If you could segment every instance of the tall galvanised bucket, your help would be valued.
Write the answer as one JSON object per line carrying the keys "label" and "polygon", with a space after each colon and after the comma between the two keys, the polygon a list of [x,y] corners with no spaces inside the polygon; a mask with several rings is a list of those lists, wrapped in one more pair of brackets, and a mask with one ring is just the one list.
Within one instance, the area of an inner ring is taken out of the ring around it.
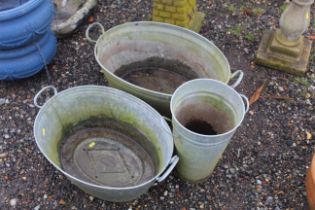
{"label": "tall galvanised bucket", "polygon": [[[168,115],[170,114],[169,106],[172,94],[177,87],[184,82],[192,79],[201,78],[209,78],[219,80],[227,84],[233,78],[237,79],[233,85],[235,87],[241,82],[243,75],[242,71],[237,71],[232,74],[230,68],[229,62],[222,52],[210,41],[204,37],[190,30],[173,25],[155,22],[147,22],[131,22],[116,26],[105,32],[103,26],[99,23],[95,23],[88,28],[86,32],[88,40],[96,43],[95,48],[95,57],[110,85],[114,87],[130,93],[142,99],[162,113]],[[99,37],[97,41],[91,39],[90,31],[93,26],[97,26],[101,27],[103,34]],[[120,69],[129,66],[125,72],[121,74]],[[146,66],[140,65],[141,63]]]}
{"label": "tall galvanised bucket", "polygon": [[171,102],[172,121],[173,129],[173,134],[176,150],[179,156],[180,160],[177,166],[177,170],[180,176],[187,181],[196,182],[202,181],[209,177],[217,164],[229,142],[239,126],[240,126],[249,107],[249,104],[246,96],[239,94],[231,87],[219,81],[207,79],[197,79],[185,83],[176,90],[172,97]]}

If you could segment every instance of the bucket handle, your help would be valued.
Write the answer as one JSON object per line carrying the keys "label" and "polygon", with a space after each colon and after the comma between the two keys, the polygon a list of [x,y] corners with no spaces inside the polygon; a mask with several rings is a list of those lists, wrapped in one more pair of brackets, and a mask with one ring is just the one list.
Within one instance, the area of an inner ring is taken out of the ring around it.
{"label": "bucket handle", "polygon": [[34,100],[34,104],[37,108],[41,109],[43,106],[44,105],[39,105],[38,103],[38,99],[41,94],[48,89],[52,89],[54,91],[54,95],[57,95],[58,91],[57,91],[56,87],[55,87],[51,85],[50,85],[48,86],[47,86],[41,89],[35,96],[33,102]]}
{"label": "bucket handle", "polygon": [[171,159],[167,169],[160,177],[156,178],[156,181],[159,183],[165,180],[169,175],[175,167],[179,160],[179,157],[176,155],[171,158],[173,159]]}
{"label": "bucket handle", "polygon": [[230,86],[234,88],[236,88],[241,82],[243,80],[244,74],[242,70],[238,70],[236,71],[231,75],[230,80],[237,77],[238,76],[237,80],[231,85]]}
{"label": "bucket handle", "polygon": [[93,39],[92,39],[90,35],[90,33],[91,29],[95,27],[96,26],[98,26],[101,30],[102,34],[106,33],[105,32],[105,29],[103,25],[99,22],[95,22],[91,24],[90,24],[86,30],[85,35],[87,40],[92,43],[96,43],[98,41]]}
{"label": "bucket handle", "polygon": [[171,137],[173,136],[172,132],[170,132],[170,128],[168,124],[166,123],[168,122],[172,123],[172,120],[170,118],[163,116],[162,115],[161,121],[162,125],[164,128],[166,132],[168,132]]}
{"label": "bucket handle", "polygon": [[243,100],[243,102],[244,100],[246,105],[245,112],[246,114],[249,110],[249,106],[250,107],[249,101],[247,97],[248,96],[242,95],[244,94],[239,94]]}
{"label": "bucket handle", "polygon": [[170,117],[163,116],[163,119],[161,120],[166,120],[164,121],[172,123],[172,119],[168,118]]}

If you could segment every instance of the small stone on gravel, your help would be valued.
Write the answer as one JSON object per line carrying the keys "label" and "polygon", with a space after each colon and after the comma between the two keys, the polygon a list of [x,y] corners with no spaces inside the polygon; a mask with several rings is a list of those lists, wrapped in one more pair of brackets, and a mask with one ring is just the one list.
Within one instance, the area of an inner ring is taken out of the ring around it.
{"label": "small stone on gravel", "polygon": [[17,201],[19,201],[15,198],[14,198],[10,200],[10,206],[15,207],[17,205]]}
{"label": "small stone on gravel", "polygon": [[7,155],[7,153],[0,153],[0,158],[5,158]]}
{"label": "small stone on gravel", "polygon": [[163,195],[166,196],[168,195],[168,191],[165,191]]}
{"label": "small stone on gravel", "polygon": [[0,98],[0,105],[9,104],[9,100],[4,98]]}
{"label": "small stone on gravel", "polygon": [[267,206],[272,204],[273,202],[273,197],[269,196],[268,196],[266,200],[265,205],[267,205]]}
{"label": "small stone on gravel", "polygon": [[284,90],[284,88],[280,86],[278,88],[280,92],[283,92]]}
{"label": "small stone on gravel", "polygon": [[94,197],[93,196],[89,196],[89,200],[92,202],[94,199]]}
{"label": "small stone on gravel", "polygon": [[40,205],[39,205],[35,207],[34,208],[33,210],[40,210]]}
{"label": "small stone on gravel", "polygon": [[291,140],[287,140],[286,143],[288,146],[292,146],[293,145],[293,141]]}

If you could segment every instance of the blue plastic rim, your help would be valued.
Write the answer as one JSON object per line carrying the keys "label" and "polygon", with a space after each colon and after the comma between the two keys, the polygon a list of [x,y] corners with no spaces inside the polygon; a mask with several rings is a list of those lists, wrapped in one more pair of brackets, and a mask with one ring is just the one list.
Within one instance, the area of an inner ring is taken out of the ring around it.
{"label": "blue plastic rim", "polygon": [[30,0],[20,6],[4,11],[0,11],[0,50],[16,48],[28,44],[46,33],[49,29],[54,16],[54,8],[53,4],[51,0]]}
{"label": "blue plastic rim", "polygon": [[[37,44],[41,50],[32,51],[21,56],[21,51],[19,56],[3,59],[0,59],[0,80],[12,80],[23,79],[34,75],[44,68],[45,64],[49,64],[52,60],[56,53],[57,41],[53,33],[50,30],[47,35],[42,38],[47,40],[43,41],[39,41],[33,44],[33,46],[27,46],[31,48],[37,48]],[[24,53],[28,51],[27,49],[23,49]]]}
{"label": "blue plastic rim", "polygon": [[6,1],[0,0],[0,11],[3,11],[12,9],[20,6],[28,1],[30,0],[12,0],[8,1],[8,0]]}
{"label": "blue plastic rim", "polygon": [[39,5],[44,2],[50,0],[30,0],[17,7],[11,9],[5,10],[0,12],[0,21],[4,21],[8,19],[16,18],[30,12],[31,11]]}
{"label": "blue plastic rim", "polygon": [[[38,50],[36,45],[40,46],[41,47],[45,45],[45,43],[51,41],[51,33],[49,32],[50,33],[46,33],[38,39],[34,41],[35,44],[30,43],[30,44],[15,48],[11,49],[0,50],[0,63],[1,61],[2,60],[9,59],[13,59],[18,57],[22,57],[35,52]],[[0,68],[1,70],[1,66]]]}

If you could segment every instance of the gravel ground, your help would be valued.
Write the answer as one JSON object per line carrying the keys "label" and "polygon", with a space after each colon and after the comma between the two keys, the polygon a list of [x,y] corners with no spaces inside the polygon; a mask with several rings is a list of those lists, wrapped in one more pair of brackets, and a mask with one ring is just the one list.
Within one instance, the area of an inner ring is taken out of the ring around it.
{"label": "gravel ground", "polygon": [[[249,96],[264,82],[266,87],[260,99],[252,107],[243,124],[237,132],[211,177],[204,183],[195,185],[186,183],[179,179],[175,171],[164,183],[150,189],[149,193],[134,202],[118,204],[107,202],[91,197],[74,186],[41,155],[35,144],[32,131],[34,119],[38,111],[33,104],[33,96],[44,86],[51,84],[62,90],[75,86],[89,84],[107,85],[94,58],[92,45],[83,37],[87,25],[83,25],[77,33],[70,37],[59,40],[57,56],[48,68],[51,75],[50,83],[44,71],[24,81],[0,81],[0,209],[142,209],[275,209],[307,209],[306,196],[304,182],[306,171],[310,163],[314,145],[315,127],[315,110],[313,105],[315,97],[315,55],[311,55],[310,70],[305,77],[297,77],[255,65],[253,61],[263,29],[276,27],[283,1],[277,0],[273,1],[257,0],[240,1],[230,0],[224,1],[199,0],[199,9],[207,14],[201,34],[213,41],[228,57],[233,70],[243,69],[246,77],[237,90]],[[129,21],[142,20],[150,20],[151,1],[139,0],[135,1],[107,0],[100,2],[93,15],[94,19],[101,22],[107,28]],[[312,133],[312,138],[307,140],[307,132]]]}

